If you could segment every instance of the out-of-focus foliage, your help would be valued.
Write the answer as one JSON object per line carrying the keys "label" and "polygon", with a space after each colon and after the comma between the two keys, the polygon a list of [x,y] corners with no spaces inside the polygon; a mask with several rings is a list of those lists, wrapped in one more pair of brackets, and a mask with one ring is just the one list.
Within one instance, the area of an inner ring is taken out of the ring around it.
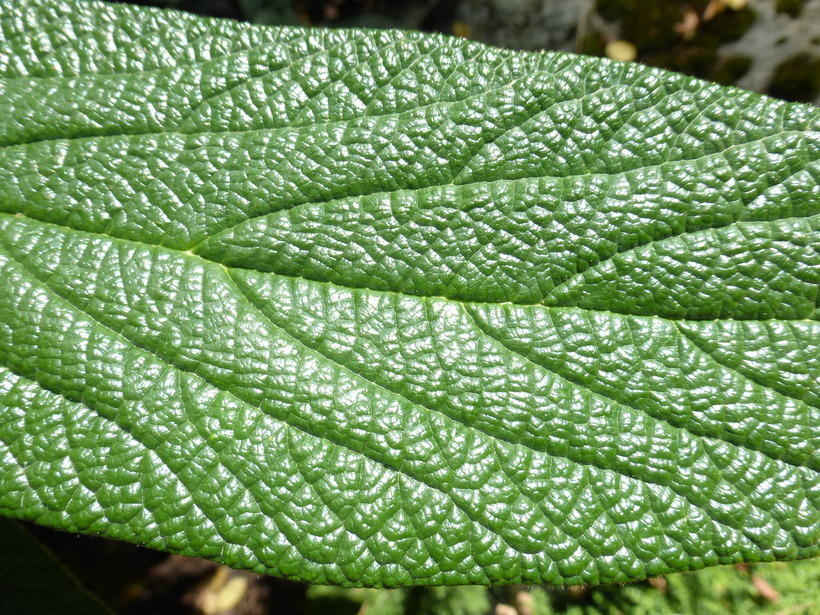
{"label": "out-of-focus foliage", "polygon": [[[820,612],[820,560],[740,566],[715,567],[691,573],[675,574],[629,585],[611,585],[594,588],[506,587],[445,587],[390,590],[350,589],[283,582],[275,578],[246,574],[247,582],[243,597],[230,611],[204,610],[206,594],[212,592],[221,572],[214,563],[166,555],[130,545],[84,536],[73,536],[34,527],[38,537],[78,575],[79,583],[101,596],[122,615],[206,615],[266,615],[272,613],[283,615],[678,615],[814,615]],[[99,571],[127,569],[128,580],[114,582]],[[0,588],[16,581],[7,566],[0,574]],[[8,601],[2,601],[0,612],[10,613]],[[11,539],[20,539],[7,534],[2,546],[7,547]]]}
{"label": "out-of-focus foliage", "polygon": [[74,575],[43,545],[20,524],[10,519],[0,517],[0,612],[11,615],[18,613],[34,614],[45,613],[58,613],[62,615],[113,615],[111,611],[82,585]]}
{"label": "out-of-focus foliage", "polygon": [[300,20],[292,4],[289,0],[237,0],[237,4],[241,10],[243,16],[254,23],[270,25],[300,25]]}
{"label": "out-of-focus foliage", "polygon": [[384,590],[346,589],[312,586],[307,591],[309,615],[332,612],[342,615],[488,615],[495,613],[502,615],[619,615],[724,615],[728,613],[746,614],[809,615],[820,612],[820,560],[782,564],[772,564],[747,567],[722,567],[690,573],[670,575],[642,583],[588,588],[559,589],[540,587],[485,588],[472,587]]}

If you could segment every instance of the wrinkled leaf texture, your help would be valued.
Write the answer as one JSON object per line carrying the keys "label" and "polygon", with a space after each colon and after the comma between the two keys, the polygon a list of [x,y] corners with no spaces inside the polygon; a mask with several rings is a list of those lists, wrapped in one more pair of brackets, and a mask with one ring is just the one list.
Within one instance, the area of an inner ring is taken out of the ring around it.
{"label": "wrinkled leaf texture", "polygon": [[0,0],[0,508],[3,514],[61,529],[96,534],[311,582],[377,586],[519,582],[565,584],[619,582],[718,564],[807,558],[818,554],[818,496],[820,136],[819,111],[641,66],[559,53],[517,53],[425,33],[254,27],[153,9],[59,0]]}

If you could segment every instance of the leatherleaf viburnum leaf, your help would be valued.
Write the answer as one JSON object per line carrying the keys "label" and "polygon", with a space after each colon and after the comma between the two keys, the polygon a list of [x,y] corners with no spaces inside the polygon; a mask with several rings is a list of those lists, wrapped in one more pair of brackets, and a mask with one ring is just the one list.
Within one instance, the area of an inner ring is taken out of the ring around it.
{"label": "leatherleaf viburnum leaf", "polygon": [[0,510],[5,515],[75,532],[96,534],[311,582],[376,586],[482,583],[598,584],[717,564],[806,558],[819,554],[820,251],[820,111],[650,68],[560,53],[519,53],[422,33],[254,27],[153,9],[60,0],[0,0]]}

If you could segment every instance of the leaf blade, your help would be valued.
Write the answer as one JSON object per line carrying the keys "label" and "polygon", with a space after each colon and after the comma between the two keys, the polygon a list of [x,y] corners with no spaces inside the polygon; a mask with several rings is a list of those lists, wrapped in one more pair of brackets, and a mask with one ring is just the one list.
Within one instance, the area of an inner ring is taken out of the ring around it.
{"label": "leaf blade", "polygon": [[[239,567],[321,583],[384,585],[522,582],[566,584],[622,581],[719,563],[812,557],[818,550],[817,320],[818,118],[817,111],[646,69],[566,56],[513,54],[420,34],[270,30],[133,8],[6,0],[7,5],[66,46],[37,54],[29,73],[10,61],[37,40],[3,11],[0,76],[8,112],[0,122],[0,353],[5,470],[0,505],[5,514],[217,559]],[[137,51],[149,39],[168,47],[176,35],[194,40],[194,47]],[[67,51],[90,38],[98,42],[74,65]],[[67,15],[85,37],[59,38]],[[426,73],[450,69],[439,90]]]}

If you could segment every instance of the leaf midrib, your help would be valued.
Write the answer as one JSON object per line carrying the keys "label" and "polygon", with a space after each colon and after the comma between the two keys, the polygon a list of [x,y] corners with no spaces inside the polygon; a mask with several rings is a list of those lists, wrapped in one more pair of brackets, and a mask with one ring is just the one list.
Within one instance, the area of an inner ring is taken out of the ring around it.
{"label": "leaf midrib", "polygon": [[[165,250],[196,259],[204,263],[215,265],[228,269],[238,269],[321,284],[350,291],[364,291],[391,294],[414,299],[425,298],[461,305],[484,305],[503,306],[507,305],[525,308],[557,309],[574,310],[641,319],[655,319],[670,322],[708,322],[717,321],[740,322],[765,322],[769,321],[819,323],[817,319],[810,316],[803,318],[772,317],[768,318],[693,318],[664,316],[653,314],[637,314],[590,307],[553,305],[540,302],[463,300],[444,295],[426,294],[414,294],[392,289],[384,289],[367,286],[354,286],[322,279],[316,279],[300,275],[234,265],[229,266],[219,261],[210,259],[189,249],[182,249],[171,246],[119,237],[100,231],[91,231],[34,217],[20,212],[12,213],[0,211],[0,216],[21,219],[48,226],[52,226],[75,233],[104,237],[112,241]],[[721,226],[708,227],[664,237],[630,247],[592,265],[596,265],[620,254],[644,247],[653,243],[690,234],[723,229],[740,223],[759,224],[773,224],[781,221],[811,219],[820,216],[820,213],[807,216],[784,217],[773,220],[737,220]]]}
{"label": "leaf midrib", "polygon": [[[391,396],[397,396],[406,402],[432,412],[437,412],[449,420],[461,421],[438,410],[428,407],[424,404],[407,398],[401,392],[390,389],[369,379],[350,367],[339,363],[317,349],[307,345],[303,340],[296,337],[291,333],[272,321],[246,293],[236,283],[231,272],[232,268],[217,262],[211,261],[189,253],[154,245],[108,237],[113,243],[120,242],[144,247],[148,246],[154,248],[184,255],[198,261],[205,267],[211,267],[216,266],[225,271],[227,281],[236,288],[238,295],[260,315],[262,319],[284,335],[319,358],[332,364],[344,371],[364,380],[367,386],[373,385],[378,387]],[[611,397],[601,392],[591,390],[584,385],[580,384],[550,370],[545,366],[538,364],[539,368],[544,369],[560,380],[570,385],[582,388],[590,394],[603,400],[629,409],[647,417],[651,420],[666,424],[673,429],[682,429],[697,439],[715,439],[753,452],[764,456],[772,461],[786,464],[799,469],[804,467],[796,462],[778,457],[749,446],[740,441],[733,441],[711,433],[699,433],[684,425],[676,425],[663,416],[650,413]],[[486,305],[485,303],[460,301],[442,297],[438,297],[407,295],[393,291],[371,291],[393,294],[403,297],[408,297],[418,300],[438,300],[458,306],[460,312],[465,313],[470,320],[475,320],[469,312],[469,305]],[[551,310],[563,310],[612,313],[604,310],[591,310],[584,308],[567,308],[537,305],[532,307]],[[505,346],[494,336],[489,336],[493,343],[501,345],[507,351],[519,356],[529,362],[529,358]],[[758,386],[762,386],[776,394],[792,400],[799,404],[808,405],[801,400],[797,400],[769,387],[755,382]],[[674,320],[657,316],[637,316],[627,315],[633,318],[655,318],[668,321],[678,328]],[[0,216],[25,218],[25,216],[0,213]],[[59,225],[34,220],[36,224],[51,225],[63,228]],[[80,234],[96,235],[91,233],[69,229],[69,231]],[[527,446],[533,450],[545,454],[552,454],[548,452]],[[318,281],[318,283],[339,287],[330,282]],[[519,444],[502,438],[502,440],[511,444]],[[482,332],[486,335],[482,328],[477,326],[477,331]],[[754,381],[747,376],[741,375],[746,380]],[[344,287],[348,290],[369,290],[367,289],[351,289]],[[80,306],[74,308],[83,311]],[[155,355],[160,361],[166,361]],[[490,437],[496,437],[489,434],[484,434]],[[785,319],[769,319],[782,321]],[[218,388],[217,384],[209,383]],[[785,320],[786,323],[794,320]],[[281,274],[269,274],[277,276]],[[709,359],[714,360],[710,355]],[[469,429],[473,428],[465,425]],[[607,468],[597,468],[603,470]]]}

